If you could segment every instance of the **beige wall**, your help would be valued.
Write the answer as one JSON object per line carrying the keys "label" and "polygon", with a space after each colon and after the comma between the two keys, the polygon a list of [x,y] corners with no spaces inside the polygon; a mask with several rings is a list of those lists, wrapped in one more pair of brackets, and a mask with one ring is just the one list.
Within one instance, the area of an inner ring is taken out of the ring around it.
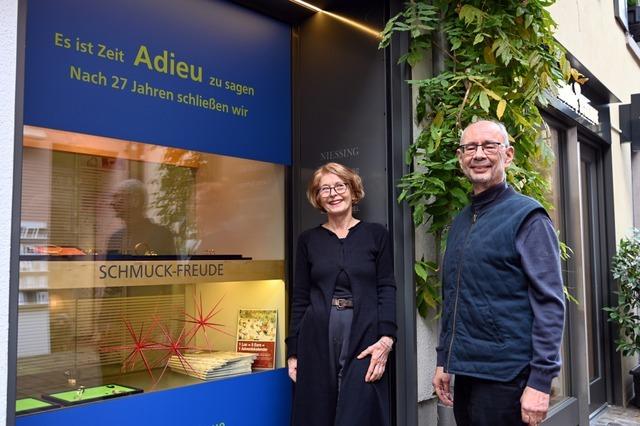
{"label": "beige wall", "polygon": [[628,103],[630,93],[640,93],[640,68],[626,44],[626,38],[623,28],[616,22],[614,14],[614,0],[559,0],[549,9],[558,26],[556,33],[557,40],[575,57],[584,65],[612,92],[623,102]]}
{"label": "beige wall", "polygon": [[[640,93],[640,61],[627,46],[627,37],[623,28],[617,21],[614,14],[614,1],[594,0],[559,0],[549,9],[558,26],[555,35],[559,42],[576,58],[609,90],[624,103],[630,102],[630,94]],[[633,225],[633,197],[631,165],[631,154],[629,144],[620,142],[618,104],[611,105],[612,141],[611,149],[616,233],[616,241],[625,235]]]}
{"label": "beige wall", "polygon": [[[633,185],[631,161],[631,150],[630,143],[620,143],[620,135],[615,129],[612,133],[612,141],[611,152],[613,168],[613,175],[614,207],[616,230],[615,238],[617,242],[623,237],[628,235],[633,225]],[[618,114],[617,107],[611,107],[611,117],[612,123],[618,123]],[[640,70],[637,77],[640,79]]]}

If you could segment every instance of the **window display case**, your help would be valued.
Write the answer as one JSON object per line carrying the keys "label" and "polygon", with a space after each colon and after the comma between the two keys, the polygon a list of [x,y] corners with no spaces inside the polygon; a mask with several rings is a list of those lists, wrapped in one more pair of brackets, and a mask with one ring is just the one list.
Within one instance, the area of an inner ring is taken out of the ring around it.
{"label": "window display case", "polygon": [[[285,301],[284,183],[285,169],[283,165],[29,126],[25,127],[24,144],[17,382],[17,398],[47,399],[54,394],[72,398],[58,403],[66,406],[102,398],[108,386],[150,392],[246,374],[260,369],[284,367]],[[240,334],[244,344],[238,345],[240,311],[266,312],[261,323],[249,324],[267,337]],[[105,395],[109,398],[133,394],[129,391]],[[260,357],[274,362],[254,365]],[[92,392],[99,396],[86,398]]]}
{"label": "window display case", "polygon": [[[285,171],[291,163],[291,25],[227,0],[135,1],[29,0],[25,20],[22,168],[16,381],[16,399],[50,400],[52,395],[62,395],[61,408],[17,417],[18,426],[92,423],[108,418],[118,424],[255,424],[255,415],[236,408],[245,398],[253,398],[267,416],[263,424],[285,424],[291,387],[284,368],[285,296]],[[276,312],[264,326],[271,331],[267,340],[237,341],[240,311]],[[142,393],[113,392],[125,389],[140,389]],[[143,412],[144,422],[132,415]]]}

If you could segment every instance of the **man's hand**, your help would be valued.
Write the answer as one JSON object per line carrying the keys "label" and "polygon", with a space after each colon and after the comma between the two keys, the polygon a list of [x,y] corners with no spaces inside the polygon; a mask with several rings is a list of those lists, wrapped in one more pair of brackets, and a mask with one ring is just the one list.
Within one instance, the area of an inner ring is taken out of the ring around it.
{"label": "man's hand", "polygon": [[451,395],[450,388],[450,375],[447,373],[445,373],[443,367],[439,366],[436,369],[432,383],[434,387],[435,391],[439,398],[442,403],[447,406],[453,406],[453,399]]}
{"label": "man's hand", "polygon": [[522,421],[530,425],[539,425],[546,417],[549,405],[549,394],[537,390],[528,386],[527,386],[524,391],[520,400],[521,402],[521,411]]}
{"label": "man's hand", "polygon": [[292,381],[296,383],[297,375],[297,357],[293,357],[288,358],[287,362],[288,364],[288,374]]}
{"label": "man's hand", "polygon": [[392,349],[393,341],[392,337],[383,336],[375,343],[360,353],[357,357],[357,359],[362,359],[369,355],[371,355],[370,365],[365,376],[365,382],[373,382],[382,378],[386,368],[386,364],[389,353]]}

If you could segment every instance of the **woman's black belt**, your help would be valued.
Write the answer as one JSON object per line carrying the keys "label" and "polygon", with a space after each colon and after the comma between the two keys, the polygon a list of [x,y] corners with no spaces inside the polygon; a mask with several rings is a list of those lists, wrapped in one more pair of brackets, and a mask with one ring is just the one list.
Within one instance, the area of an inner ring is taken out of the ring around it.
{"label": "woman's black belt", "polygon": [[338,310],[347,309],[353,309],[353,299],[337,298],[332,298],[332,303],[331,301],[332,306],[336,306]]}

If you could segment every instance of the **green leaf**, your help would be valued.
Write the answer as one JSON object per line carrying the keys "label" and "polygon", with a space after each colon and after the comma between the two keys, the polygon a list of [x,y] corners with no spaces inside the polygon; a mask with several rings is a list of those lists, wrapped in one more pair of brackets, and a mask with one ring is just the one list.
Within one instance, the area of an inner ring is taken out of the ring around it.
{"label": "green leaf", "polygon": [[534,16],[530,14],[525,17],[525,28],[528,28],[531,24],[533,21]]}
{"label": "green leaf", "polygon": [[479,96],[479,102],[481,107],[484,111],[488,113],[490,105],[490,102],[487,93],[484,91],[482,91]]}
{"label": "green leaf", "polygon": [[503,99],[499,101],[499,102],[496,109],[496,117],[500,120],[504,114],[507,105],[507,101]]}
{"label": "green leaf", "polygon": [[414,267],[415,272],[418,276],[420,278],[424,281],[426,281],[427,277],[427,272],[424,263],[420,262],[415,262]]}
{"label": "green leaf", "polygon": [[460,188],[456,187],[451,189],[451,194],[462,204],[466,204],[468,201],[468,197],[466,193]]}
{"label": "green leaf", "polygon": [[493,99],[497,101],[499,101],[503,99],[493,91],[487,88],[483,90],[485,91],[484,92]]}
{"label": "green leaf", "polygon": [[493,49],[489,46],[486,46],[483,50],[483,56],[486,63],[489,64],[495,65],[496,61],[495,57],[493,53]]}
{"label": "green leaf", "polygon": [[464,20],[465,24],[470,24],[476,21],[482,20],[483,16],[482,11],[471,5],[467,4],[460,7],[459,17]]}
{"label": "green leaf", "polygon": [[442,190],[443,192],[446,191],[446,187],[443,182],[443,181],[437,178],[433,177],[426,177],[425,180],[426,181],[433,186],[438,188]]}
{"label": "green leaf", "polygon": [[417,309],[421,317],[426,317],[428,314],[428,306],[426,305],[421,297],[418,297],[417,304]]}
{"label": "green leaf", "polygon": [[432,121],[432,125],[437,126],[441,126],[444,118],[444,115],[442,111],[438,111],[436,115]]}

